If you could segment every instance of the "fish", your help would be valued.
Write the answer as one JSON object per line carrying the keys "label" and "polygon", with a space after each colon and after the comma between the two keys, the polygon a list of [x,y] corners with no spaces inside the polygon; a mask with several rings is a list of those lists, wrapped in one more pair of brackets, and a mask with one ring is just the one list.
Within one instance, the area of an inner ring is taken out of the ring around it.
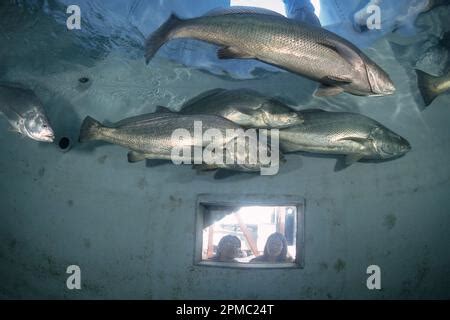
{"label": "fish", "polygon": [[450,0],[428,0],[428,2],[424,9],[423,8],[423,12],[427,12],[432,10],[438,7],[446,5],[450,5]]}
{"label": "fish", "polygon": [[450,31],[448,31],[443,34],[442,38],[439,43],[442,47],[449,49],[450,49]]}
{"label": "fish", "polygon": [[248,89],[224,90],[226,89],[215,89],[206,92],[187,102],[183,105],[180,111],[181,114],[210,114],[220,116],[229,120],[245,128],[265,128],[269,129],[276,128],[283,128],[303,123],[302,117],[292,109],[277,99],[265,96],[256,91]]}
{"label": "fish", "polygon": [[[221,117],[213,115],[184,115],[171,112],[164,113],[159,112],[141,115],[125,119],[110,125],[106,126],[91,117],[87,116],[81,125],[79,141],[83,143],[89,141],[104,141],[124,147],[130,150],[128,154],[128,162],[133,163],[148,159],[153,160],[173,160],[172,149],[187,147],[194,156],[190,159],[197,169],[206,171],[220,169],[233,170],[247,172],[258,172],[266,165],[259,161],[253,162],[249,161],[248,152],[251,152],[250,143],[246,144],[246,148],[240,149],[235,148],[238,137],[234,135],[227,135],[227,130],[233,130],[237,132],[243,129],[238,125]],[[216,163],[206,162],[196,157],[193,148],[198,147],[204,149],[213,147],[203,135],[208,129],[220,131],[221,137],[214,141],[215,151],[222,150],[223,161],[227,155],[233,155],[234,163]],[[190,136],[184,139],[172,139],[173,132],[179,128]],[[252,141],[257,146],[262,147],[261,151],[270,154],[270,146],[262,146],[256,141]],[[200,138],[196,133],[195,121],[201,121]]]}
{"label": "fish", "polygon": [[145,56],[147,65],[164,44],[172,39],[187,38],[203,41],[221,46],[216,55],[221,59],[256,59],[302,76],[320,83],[320,87],[315,91],[315,96],[331,96],[346,92],[354,95],[367,96],[381,96],[393,94],[395,90],[395,86],[386,72],[353,44],[339,36],[323,28],[297,21],[272,13],[251,8],[243,9],[234,9],[229,9],[216,10],[198,18],[188,19],[182,19],[173,14],[154,32],[147,37],[145,45]]}
{"label": "fish", "polygon": [[411,150],[411,144],[404,138],[390,130],[378,122],[361,114],[342,112],[330,112],[319,109],[312,109],[299,111],[303,114],[305,122],[300,125],[279,130],[280,148],[281,152],[285,153],[300,152],[305,152],[336,155],[344,155],[344,163],[337,163],[336,170],[340,164],[341,166],[340,170],[362,159],[381,160],[397,158],[405,154]]}
{"label": "fish", "polygon": [[0,84],[0,114],[4,115],[12,127],[12,130],[35,141],[52,143],[55,139],[55,135],[47,117],[45,111],[43,104],[32,90],[24,88],[18,84]]}
{"label": "fish", "polygon": [[419,89],[424,101],[426,106],[429,106],[434,100],[436,98],[440,95],[450,90],[450,68],[447,73],[441,76],[434,76],[427,73],[423,71],[416,69],[418,85]]}

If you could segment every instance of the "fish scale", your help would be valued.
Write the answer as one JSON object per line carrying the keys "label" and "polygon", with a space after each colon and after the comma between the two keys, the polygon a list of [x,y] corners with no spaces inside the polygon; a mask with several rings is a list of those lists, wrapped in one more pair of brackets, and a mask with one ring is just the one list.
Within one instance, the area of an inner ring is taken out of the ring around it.
{"label": "fish scale", "polygon": [[[209,37],[221,41],[228,46],[236,46],[255,57],[261,60],[278,65],[280,60],[282,65],[292,68],[299,73],[311,74],[320,79],[327,76],[337,77],[342,76],[351,77],[350,65],[339,55],[334,51],[318,44],[319,39],[325,38],[322,33],[315,34],[300,25],[283,23],[286,19],[275,17],[267,16],[262,19],[260,15],[244,14],[226,15],[222,17],[216,17],[213,26],[204,23],[202,28],[197,29],[197,35],[200,39],[205,28],[211,28],[211,31],[207,31],[204,40],[209,41]],[[305,59],[311,62],[298,64],[292,57],[299,59]],[[217,36],[221,30],[226,30],[221,37]],[[175,33],[174,38],[178,37]],[[196,23],[195,19],[192,23]]]}

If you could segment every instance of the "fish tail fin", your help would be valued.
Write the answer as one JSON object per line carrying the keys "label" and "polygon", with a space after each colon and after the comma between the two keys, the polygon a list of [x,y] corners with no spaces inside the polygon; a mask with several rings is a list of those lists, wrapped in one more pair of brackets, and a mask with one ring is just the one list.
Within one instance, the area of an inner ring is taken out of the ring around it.
{"label": "fish tail fin", "polygon": [[425,9],[424,8],[424,12],[427,12],[431,10],[440,6],[446,5],[450,5],[450,0],[431,0],[433,1],[429,1],[429,3]]}
{"label": "fish tail fin", "polygon": [[145,48],[145,52],[146,63],[147,65],[159,49],[161,47],[170,39],[170,33],[179,25],[182,20],[179,17],[172,13],[165,23],[163,24],[146,39]]}
{"label": "fish tail fin", "polygon": [[436,79],[439,77],[436,77],[420,70],[416,70],[418,81],[418,86],[426,106],[430,105],[435,98],[440,94],[434,90]]}
{"label": "fish tail fin", "polygon": [[89,116],[84,119],[84,120],[81,126],[79,140],[81,143],[93,140],[97,140],[99,138],[100,134],[100,130],[103,126],[102,127],[101,123]]}

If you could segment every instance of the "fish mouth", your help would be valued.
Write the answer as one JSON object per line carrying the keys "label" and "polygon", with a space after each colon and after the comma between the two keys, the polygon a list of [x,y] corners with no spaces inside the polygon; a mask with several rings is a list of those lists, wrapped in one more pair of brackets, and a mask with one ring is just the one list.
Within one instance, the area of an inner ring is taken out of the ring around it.
{"label": "fish mouth", "polygon": [[404,141],[404,145],[403,143],[402,150],[403,154],[405,154],[409,152],[409,150],[410,152],[412,148],[409,142],[405,140]]}
{"label": "fish mouth", "polygon": [[45,142],[52,142],[50,143],[54,142],[55,136],[53,135],[45,135],[47,136],[42,136],[40,140],[40,141]]}
{"label": "fish mouth", "polygon": [[43,133],[33,134],[29,132],[27,132],[26,135],[30,138],[36,141],[41,142],[50,142],[50,143],[54,142],[55,137],[54,133]]}
{"label": "fish mouth", "polygon": [[31,137],[34,139],[41,142],[50,142],[50,143],[54,142],[55,136],[53,132],[47,132],[49,133],[44,133],[37,136]]}

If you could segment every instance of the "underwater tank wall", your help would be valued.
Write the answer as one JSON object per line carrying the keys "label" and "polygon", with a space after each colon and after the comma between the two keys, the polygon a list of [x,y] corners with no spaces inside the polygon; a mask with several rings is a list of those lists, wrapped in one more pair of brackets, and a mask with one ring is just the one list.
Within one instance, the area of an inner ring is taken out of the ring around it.
{"label": "underwater tank wall", "polygon": [[[233,60],[223,62],[209,59],[210,55],[196,56],[204,48],[213,52],[214,46],[183,40],[166,45],[146,67],[144,59],[144,38],[165,20],[172,11],[185,17],[198,16],[217,6],[228,6],[230,1],[207,1],[204,7],[187,1],[78,1],[82,15],[82,30],[67,30],[65,24],[68,1],[3,1],[0,5],[0,82],[20,83],[33,90],[43,103],[56,136],[54,144],[38,143],[12,132],[7,121],[0,117],[0,299],[37,299],[327,299],[450,299],[450,165],[450,95],[442,94],[426,109],[418,88],[415,67],[419,64],[432,73],[435,47],[444,33],[449,31],[450,10],[446,5],[418,16],[414,37],[384,36],[377,39],[364,51],[390,75],[397,88],[396,95],[381,97],[360,97],[344,94],[333,97],[312,97],[317,84],[300,76],[271,67],[257,68],[262,62]],[[382,162],[358,162],[341,171],[334,172],[335,159],[323,156],[288,154],[277,175],[265,176],[242,174],[218,180],[208,172],[200,173],[187,166],[145,163],[128,164],[126,149],[104,143],[82,144],[77,141],[81,122],[87,115],[108,123],[155,110],[156,106],[166,106],[175,111],[191,98],[214,88],[234,89],[247,88],[288,101],[298,110],[314,108],[361,113],[382,123],[408,139],[413,149],[398,160]],[[304,268],[256,270],[200,266],[194,263],[197,196],[209,193],[220,195],[238,194],[293,195],[305,198]],[[382,290],[368,290],[366,270],[371,264],[381,267]],[[81,290],[68,290],[66,268],[77,264],[81,270]]]}

